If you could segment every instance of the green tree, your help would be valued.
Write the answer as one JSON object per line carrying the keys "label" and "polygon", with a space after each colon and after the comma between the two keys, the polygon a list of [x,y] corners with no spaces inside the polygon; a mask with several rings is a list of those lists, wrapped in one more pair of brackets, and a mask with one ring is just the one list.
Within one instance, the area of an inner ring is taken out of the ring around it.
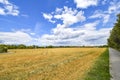
{"label": "green tree", "polygon": [[108,45],[113,48],[120,50],[120,14],[117,15],[118,18],[111,32],[110,31],[110,36],[108,40]]}
{"label": "green tree", "polygon": [[27,47],[23,44],[21,44],[17,46],[19,47],[17,48],[21,49],[25,49]]}
{"label": "green tree", "polygon": [[52,47],[54,46],[51,45],[47,46],[47,48],[54,48]]}
{"label": "green tree", "polygon": [[0,53],[6,53],[7,51],[7,47],[0,46]]}

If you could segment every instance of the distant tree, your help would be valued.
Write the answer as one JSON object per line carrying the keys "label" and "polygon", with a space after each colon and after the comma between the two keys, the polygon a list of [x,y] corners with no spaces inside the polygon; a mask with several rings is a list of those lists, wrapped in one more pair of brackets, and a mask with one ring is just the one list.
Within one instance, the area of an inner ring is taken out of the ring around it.
{"label": "distant tree", "polygon": [[47,48],[54,48],[52,47],[54,46],[51,45],[47,46]]}
{"label": "distant tree", "polygon": [[6,53],[7,51],[7,47],[0,46],[0,53]]}
{"label": "distant tree", "polygon": [[32,46],[27,46],[28,49],[32,49],[34,47]]}
{"label": "distant tree", "polygon": [[9,49],[17,49],[19,47],[16,45],[7,45],[5,46]]}
{"label": "distant tree", "polygon": [[110,36],[108,40],[108,44],[109,46],[114,48],[120,50],[120,14],[117,15],[118,18],[111,32],[110,31]]}
{"label": "distant tree", "polygon": [[26,45],[22,44],[18,45],[18,48],[21,49],[25,49],[26,47]]}

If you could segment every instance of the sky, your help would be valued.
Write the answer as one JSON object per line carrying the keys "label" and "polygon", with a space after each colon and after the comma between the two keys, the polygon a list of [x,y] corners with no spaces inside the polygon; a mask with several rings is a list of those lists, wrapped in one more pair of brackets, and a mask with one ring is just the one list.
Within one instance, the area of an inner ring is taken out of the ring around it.
{"label": "sky", "polygon": [[86,46],[90,45],[92,46],[101,45],[105,45],[107,44],[107,40],[113,27],[115,23],[117,18],[116,16],[120,11],[120,0],[28,0],[0,0],[0,44],[18,44],[33,45],[46,46],[50,45],[59,46]]}

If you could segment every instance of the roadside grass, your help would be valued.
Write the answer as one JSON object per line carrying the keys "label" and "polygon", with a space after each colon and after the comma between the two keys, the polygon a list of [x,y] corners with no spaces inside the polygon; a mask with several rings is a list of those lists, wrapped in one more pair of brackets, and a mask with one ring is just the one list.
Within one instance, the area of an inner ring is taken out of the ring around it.
{"label": "roadside grass", "polygon": [[110,80],[110,76],[109,67],[109,51],[107,48],[104,53],[100,55],[100,56],[97,60],[93,66],[92,70],[91,68],[90,70],[85,77],[84,80]]}

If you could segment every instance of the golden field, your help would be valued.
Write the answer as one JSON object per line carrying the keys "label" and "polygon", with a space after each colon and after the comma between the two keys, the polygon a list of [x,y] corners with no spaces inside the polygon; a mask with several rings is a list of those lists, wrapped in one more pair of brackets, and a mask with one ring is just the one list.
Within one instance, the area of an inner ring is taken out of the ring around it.
{"label": "golden field", "polygon": [[88,71],[92,68],[92,66],[96,60],[106,49],[107,48],[53,48],[49,49],[45,48],[47,49],[19,49],[9,50],[9,52],[4,54],[0,54],[0,80],[83,80],[83,78]]}

